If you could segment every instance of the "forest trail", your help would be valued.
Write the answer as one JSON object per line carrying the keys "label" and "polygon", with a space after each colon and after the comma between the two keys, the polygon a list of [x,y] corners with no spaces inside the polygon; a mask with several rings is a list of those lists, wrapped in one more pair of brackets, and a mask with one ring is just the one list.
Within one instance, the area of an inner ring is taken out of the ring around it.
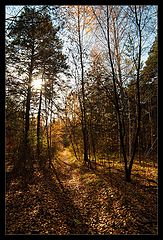
{"label": "forest trail", "polygon": [[109,235],[138,234],[157,234],[158,198],[158,120],[158,30],[158,5],[152,5],[56,5],[35,5],[5,5],[5,12],[5,140],[5,181],[6,185],[5,200],[5,234],[52,234],[56,235],[83,234],[105,234]]}
{"label": "forest trail", "polygon": [[100,170],[94,172],[75,160],[67,149],[64,149],[57,158],[53,161],[55,172],[46,172],[42,173],[37,170],[35,172],[35,179],[33,183],[29,184],[26,190],[20,188],[20,180],[14,179],[11,183],[10,188],[6,194],[6,234],[54,234],[58,235],[77,234],[157,234],[157,194],[153,189],[143,186],[140,182],[126,183],[122,180],[123,176],[119,173],[110,172],[109,174]]}
{"label": "forest trail", "polygon": [[[60,174],[60,179],[61,177],[62,181],[64,188],[73,190],[76,189],[80,188],[82,185],[82,183],[80,179],[80,167],[79,167],[81,164],[79,162],[77,163],[75,158],[72,155],[67,149],[65,149],[59,154],[61,155],[57,158],[57,162],[55,165],[57,172],[61,173]],[[56,160],[55,161],[56,163]]]}

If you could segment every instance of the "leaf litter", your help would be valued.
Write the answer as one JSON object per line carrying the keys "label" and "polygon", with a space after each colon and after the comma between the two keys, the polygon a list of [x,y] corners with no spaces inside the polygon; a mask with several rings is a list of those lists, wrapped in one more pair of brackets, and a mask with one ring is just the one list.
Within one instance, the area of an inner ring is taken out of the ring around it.
{"label": "leaf litter", "polygon": [[[71,162],[64,152],[59,164],[54,160],[54,165],[57,170],[58,176],[62,185],[62,189],[53,172],[45,174],[37,169],[35,170],[35,180],[33,184],[28,184],[28,188],[24,191],[21,187],[19,179],[12,179],[10,187],[6,193],[6,234],[53,234],[58,235],[81,234],[108,234],[157,234],[157,190],[151,191],[149,184],[146,180],[133,174],[133,181],[127,184],[124,180],[123,172],[116,172],[112,171],[108,173],[106,171],[92,171],[77,163],[75,167],[75,162],[71,160]],[[157,172],[153,170],[153,177]]]}

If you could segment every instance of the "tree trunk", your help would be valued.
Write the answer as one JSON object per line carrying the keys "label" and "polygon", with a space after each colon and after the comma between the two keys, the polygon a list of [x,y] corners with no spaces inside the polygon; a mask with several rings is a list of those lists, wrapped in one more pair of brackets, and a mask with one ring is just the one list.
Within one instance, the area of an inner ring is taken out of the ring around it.
{"label": "tree trunk", "polygon": [[110,35],[109,30],[110,32],[109,25],[109,15],[108,4],[107,6],[107,40],[109,55],[111,67],[112,72],[113,86],[115,101],[115,107],[117,114],[118,125],[119,129],[120,139],[121,146],[124,162],[125,173],[126,177],[126,181],[130,180],[127,164],[127,159],[124,140],[125,133],[123,117],[121,113],[120,114],[120,109],[118,97],[117,92],[116,79],[114,67],[111,53],[110,40]]}
{"label": "tree trunk", "polygon": [[23,168],[29,167],[31,170],[32,166],[32,162],[31,155],[29,137],[29,130],[30,120],[29,116],[30,112],[30,108],[31,92],[32,74],[33,70],[34,58],[34,45],[32,46],[31,55],[31,59],[29,73],[28,87],[27,94],[26,106],[25,117],[25,125],[24,142],[23,159]]}
{"label": "tree trunk", "polygon": [[136,23],[138,28],[139,36],[139,42],[138,59],[137,74],[136,81],[137,99],[137,127],[134,142],[133,147],[133,151],[131,159],[129,165],[129,174],[131,174],[131,172],[133,164],[136,151],[138,144],[138,139],[140,130],[141,116],[141,112],[140,95],[140,77],[141,61],[142,39],[140,25],[140,20],[138,21],[137,11],[135,5],[135,13]]}
{"label": "tree trunk", "polygon": [[95,170],[96,168],[96,149],[95,144],[93,131],[92,126],[92,112],[91,110],[90,123],[90,134],[92,146],[93,155],[95,164]]}
{"label": "tree trunk", "polygon": [[49,140],[49,136],[48,129],[49,131],[48,126],[48,117],[47,108],[48,110],[47,103],[47,99],[45,95],[45,102],[46,116],[46,135],[47,145],[47,149],[49,164],[49,169],[51,165],[51,156],[50,147]]}
{"label": "tree trunk", "polygon": [[40,93],[39,106],[37,120],[37,149],[38,161],[42,164],[40,161],[41,161],[40,157],[41,147],[41,138],[40,133],[41,125],[40,127],[41,117],[41,110],[42,96],[42,90]]}
{"label": "tree trunk", "polygon": [[128,130],[129,128],[128,135],[128,152],[129,160],[131,157],[131,141],[132,137],[131,132],[131,114],[130,109],[131,111],[130,106],[130,99],[128,99],[128,113],[129,123]]}
{"label": "tree trunk", "polygon": [[84,155],[84,162],[89,164],[90,167],[90,162],[88,158],[88,133],[87,129],[86,114],[85,100],[85,96],[84,79],[84,72],[83,59],[83,55],[81,39],[80,26],[80,12],[79,7],[81,6],[78,6],[78,35],[79,47],[80,57],[81,73],[82,92],[82,109],[81,107],[82,114],[82,127],[83,139]]}

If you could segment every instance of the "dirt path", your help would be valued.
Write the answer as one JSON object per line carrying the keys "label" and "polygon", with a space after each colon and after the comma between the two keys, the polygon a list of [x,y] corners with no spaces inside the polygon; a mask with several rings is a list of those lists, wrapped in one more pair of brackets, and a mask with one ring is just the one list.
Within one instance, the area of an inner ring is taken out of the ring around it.
{"label": "dirt path", "polygon": [[[90,171],[75,160],[67,150],[64,150],[54,162],[54,166],[57,174],[57,178],[54,174],[35,172],[35,182],[29,185],[26,191],[20,190],[19,181],[12,182],[10,189],[6,195],[7,202],[6,207],[7,211],[6,228],[7,233],[23,233],[27,234],[31,233],[50,234],[113,234],[157,234],[157,201],[156,192],[142,186],[140,182],[136,182],[125,184],[121,175],[113,173],[108,174],[98,171],[96,172]],[[59,177],[60,182],[56,181]]]}

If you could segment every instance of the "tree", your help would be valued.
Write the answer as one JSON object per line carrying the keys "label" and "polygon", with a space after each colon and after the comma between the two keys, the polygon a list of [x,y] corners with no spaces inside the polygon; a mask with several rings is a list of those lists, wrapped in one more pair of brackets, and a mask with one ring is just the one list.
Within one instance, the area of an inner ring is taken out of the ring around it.
{"label": "tree", "polygon": [[[47,80],[53,74],[55,79],[58,73],[63,71],[63,69],[67,69],[67,66],[65,62],[66,58],[62,53],[62,45],[57,35],[59,28],[54,28],[51,20],[49,15],[45,12],[42,13],[34,7],[24,7],[24,8],[20,15],[13,23],[7,36],[8,44],[6,50],[7,61],[12,67],[15,71],[17,75],[22,75],[26,84],[26,96],[25,119],[24,146],[22,153],[23,153],[22,160],[23,168],[32,168],[32,164],[31,160],[29,136],[30,118],[31,103],[32,93],[32,79],[40,73],[44,74],[44,79],[46,76]],[[42,90],[40,93],[39,109],[38,112],[37,135],[37,140],[38,150],[39,152],[40,140],[40,119],[42,96]],[[54,80],[51,84],[51,88],[54,84]]]}
{"label": "tree", "polygon": [[65,105],[65,116],[64,121],[66,134],[69,139],[72,146],[73,151],[75,156],[77,160],[80,160],[80,156],[82,155],[82,150],[81,152],[82,147],[80,143],[82,142],[82,137],[81,120],[80,104],[79,103],[78,95],[77,93],[72,91],[73,92],[70,92],[66,98]]}
{"label": "tree", "polygon": [[111,83],[108,79],[108,72],[104,62],[102,53],[94,48],[91,53],[92,63],[87,73],[86,97],[86,102],[87,114],[89,121],[88,127],[89,143],[89,151],[90,159],[94,159],[96,165],[96,158],[105,158],[109,159],[110,155],[116,150],[115,144],[116,146],[117,141],[115,133],[116,115],[113,106],[113,90],[112,92],[113,87]]}
{"label": "tree", "polygon": [[[147,21],[150,17],[151,11],[151,7],[139,6],[124,7],[118,6],[107,6],[106,9],[102,7],[100,9],[102,16],[97,16],[96,11],[97,11],[97,7],[93,9],[94,14],[96,17],[99,28],[103,37],[103,43],[106,42],[108,51],[108,57],[109,68],[111,73],[111,77],[113,82],[114,98],[114,104],[117,114],[117,119],[120,138],[121,147],[123,155],[125,172],[126,177],[126,181],[131,181],[131,172],[135,155],[136,154],[137,146],[140,130],[141,113],[140,92],[140,71],[142,66],[141,61],[142,54],[143,50],[143,41],[147,30],[149,25]],[[129,108],[127,108],[128,104],[127,86],[131,81],[133,77],[135,80],[135,105],[136,109],[135,124],[135,128],[131,128],[135,131],[132,134],[133,137],[131,141],[132,146],[130,148],[132,152],[130,157],[128,161],[127,154],[127,147],[126,143],[127,139],[128,117],[128,112]],[[130,68],[127,63],[125,66],[125,50],[126,42],[129,42],[130,48],[130,57],[132,60],[130,63]],[[130,78],[129,74],[131,70],[135,73]],[[102,21],[106,23],[102,25]],[[128,71],[128,75],[126,74]]]}
{"label": "tree", "polygon": [[[73,50],[71,47],[70,52],[72,56],[73,62],[75,69],[74,69],[77,87],[78,87],[79,96],[79,100],[81,113],[81,122],[83,138],[83,149],[84,155],[83,159],[86,164],[87,162],[89,166],[91,166],[90,159],[89,161],[88,154],[88,129],[87,124],[88,126],[88,121],[86,111],[86,107],[85,86],[86,82],[85,81],[85,69],[87,52],[88,46],[86,46],[86,43],[85,38],[88,38],[88,35],[90,31],[89,27],[91,24],[90,11],[90,7],[88,6],[72,6],[74,7],[69,7],[67,10],[68,19],[67,28],[68,29],[70,34],[69,36],[69,40],[70,40],[73,47]],[[74,47],[76,50],[76,52],[74,52]],[[72,14],[71,16],[69,15]]]}
{"label": "tree", "polygon": [[155,151],[157,144],[156,146],[157,140],[157,95],[158,73],[158,43],[157,36],[149,52],[149,54],[144,67],[141,72],[141,88],[142,96],[141,100],[142,104],[142,125],[141,140],[142,138],[141,144],[143,147],[142,151],[144,152],[144,156],[149,158],[150,153],[154,152],[153,157],[155,159],[157,152]]}

